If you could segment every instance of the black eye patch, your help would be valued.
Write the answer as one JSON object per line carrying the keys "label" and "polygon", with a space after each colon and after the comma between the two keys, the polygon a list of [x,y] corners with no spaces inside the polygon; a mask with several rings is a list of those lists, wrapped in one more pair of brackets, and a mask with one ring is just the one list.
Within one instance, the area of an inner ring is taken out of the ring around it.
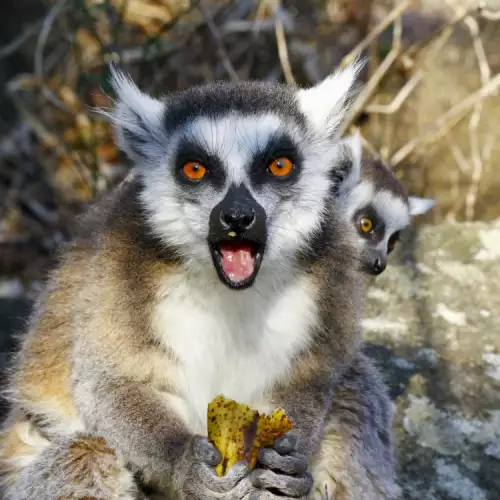
{"label": "black eye patch", "polygon": [[[277,133],[271,137],[265,147],[255,153],[251,162],[249,170],[250,179],[253,185],[257,188],[270,184],[286,186],[293,185],[298,178],[302,167],[302,156],[293,140],[285,133]],[[293,168],[289,174],[283,177],[278,177],[272,174],[268,169],[273,160],[280,158],[286,158],[292,162]]]}
{"label": "black eye patch", "polygon": [[[385,223],[371,204],[370,204],[355,212],[352,221],[355,226],[360,236],[374,243],[377,243],[383,240],[385,233]],[[372,225],[371,230],[365,233],[361,227],[362,221],[365,218],[370,220]]]}
{"label": "black eye patch", "polygon": [[188,182],[182,174],[182,169],[184,165],[190,162],[194,162],[199,163],[207,169],[206,177],[196,186],[200,186],[204,183],[210,183],[213,187],[221,188],[224,186],[226,175],[222,162],[218,156],[207,151],[202,145],[195,141],[188,139],[181,139],[177,147],[176,157],[174,163],[175,177],[181,184],[193,186]]}

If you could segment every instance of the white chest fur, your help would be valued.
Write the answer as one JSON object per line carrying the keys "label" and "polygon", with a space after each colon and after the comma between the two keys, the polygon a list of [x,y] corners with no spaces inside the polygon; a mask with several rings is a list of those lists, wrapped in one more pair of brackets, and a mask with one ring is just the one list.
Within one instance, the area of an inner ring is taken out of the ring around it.
{"label": "white chest fur", "polygon": [[264,290],[256,284],[254,288],[243,291],[231,291],[221,287],[202,289],[199,284],[188,280],[183,276],[168,278],[159,296],[154,321],[159,340],[173,351],[180,362],[172,382],[179,396],[171,399],[194,432],[205,433],[207,405],[218,393],[258,409],[268,411],[263,393],[287,372],[294,356],[309,340],[309,333],[317,317],[312,283],[309,278],[303,277],[279,290]]}

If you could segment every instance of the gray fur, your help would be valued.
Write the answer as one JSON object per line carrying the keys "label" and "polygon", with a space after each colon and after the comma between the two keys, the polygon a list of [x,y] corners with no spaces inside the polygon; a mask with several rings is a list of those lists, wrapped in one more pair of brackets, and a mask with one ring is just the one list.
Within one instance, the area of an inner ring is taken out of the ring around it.
{"label": "gray fur", "polygon": [[366,356],[359,354],[343,377],[336,391],[331,409],[325,422],[325,436],[314,458],[311,468],[315,482],[311,497],[315,500],[332,500],[340,497],[343,500],[395,500],[401,498],[401,491],[396,482],[394,445],[392,433],[392,403],[378,371]]}
{"label": "gray fur", "polygon": [[406,203],[408,203],[408,194],[403,184],[399,181],[390,168],[386,164],[379,160],[368,160],[363,163],[362,170],[362,176],[372,184],[377,192],[382,191],[388,191],[396,198],[400,199]]}
{"label": "gray fur", "polygon": [[4,490],[2,498],[6,500],[53,500],[57,498],[62,498],[70,500],[89,498],[112,500],[146,500],[145,496],[140,492],[130,472],[126,470],[122,462],[114,455],[95,449],[84,450],[77,455],[71,451],[71,447],[96,438],[82,435],[71,438],[56,439],[42,452],[37,461],[25,468],[16,482],[13,486]]}

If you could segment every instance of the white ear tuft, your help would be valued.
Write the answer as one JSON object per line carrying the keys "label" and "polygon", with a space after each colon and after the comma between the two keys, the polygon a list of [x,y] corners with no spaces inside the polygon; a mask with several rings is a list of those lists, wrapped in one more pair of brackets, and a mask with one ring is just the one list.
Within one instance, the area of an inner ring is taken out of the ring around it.
{"label": "white ear tuft", "polygon": [[340,145],[343,152],[343,159],[342,163],[349,166],[348,170],[345,173],[340,189],[341,192],[349,192],[357,185],[361,178],[362,150],[360,130],[357,130],[354,134],[341,140]]}
{"label": "white ear tuft", "polygon": [[413,196],[409,196],[410,215],[413,216],[425,214],[427,212],[436,204],[436,200],[429,199]]}
{"label": "white ear tuft", "polygon": [[335,134],[339,127],[346,112],[353,85],[364,63],[359,61],[352,64],[343,70],[340,70],[329,76],[311,88],[299,90],[298,97],[302,112],[308,116],[315,127],[320,131],[325,131],[330,135]]}
{"label": "white ear tuft", "polygon": [[110,115],[115,125],[118,146],[133,159],[139,162],[143,162],[161,155],[163,150],[165,135],[163,127],[163,123],[166,107],[165,103],[144,93],[133,83],[131,79],[112,66],[110,68],[112,77],[111,82],[117,96],[114,112]]}
{"label": "white ear tuft", "polygon": [[343,139],[342,142],[345,146],[347,153],[353,162],[353,167],[357,176],[357,181],[359,181],[361,173],[362,152],[361,135],[358,129],[354,134]]}
{"label": "white ear tuft", "polygon": [[362,148],[359,131],[354,134],[344,138],[337,143],[335,147],[338,154],[333,163],[330,169],[330,177],[333,182],[332,193],[337,198],[346,200],[354,188],[359,182],[361,178]]}

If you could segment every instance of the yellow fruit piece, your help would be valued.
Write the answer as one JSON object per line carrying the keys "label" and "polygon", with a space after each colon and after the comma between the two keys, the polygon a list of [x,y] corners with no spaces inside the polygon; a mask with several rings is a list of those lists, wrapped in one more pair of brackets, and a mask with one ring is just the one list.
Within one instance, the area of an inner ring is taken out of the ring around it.
{"label": "yellow fruit piece", "polygon": [[246,460],[251,469],[255,468],[259,449],[272,446],[274,441],[292,429],[292,424],[283,410],[279,408],[270,415],[264,415],[247,406],[219,395],[208,405],[208,440],[222,453],[223,461],[216,467],[216,471],[219,476],[223,476],[235,463],[241,460]]}

